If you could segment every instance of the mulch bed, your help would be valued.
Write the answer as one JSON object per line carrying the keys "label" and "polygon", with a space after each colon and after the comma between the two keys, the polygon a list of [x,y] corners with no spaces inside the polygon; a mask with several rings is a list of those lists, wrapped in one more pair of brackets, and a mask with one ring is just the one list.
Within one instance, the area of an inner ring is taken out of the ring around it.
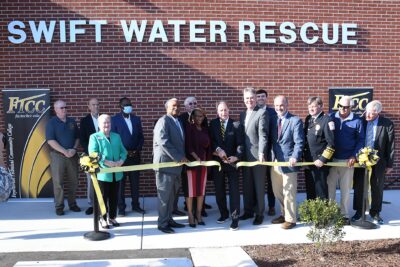
{"label": "mulch bed", "polygon": [[386,266],[400,266],[400,239],[386,239],[382,240],[362,241],[340,241],[327,246],[322,250],[318,250],[315,244],[282,244],[259,246],[245,246],[244,249],[258,266],[324,266]]}

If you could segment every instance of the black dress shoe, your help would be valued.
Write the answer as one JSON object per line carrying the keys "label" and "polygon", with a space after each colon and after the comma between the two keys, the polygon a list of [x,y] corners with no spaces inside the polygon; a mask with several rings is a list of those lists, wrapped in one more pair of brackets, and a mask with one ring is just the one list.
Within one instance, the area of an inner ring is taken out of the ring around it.
{"label": "black dress shoe", "polygon": [[93,207],[90,207],[86,209],[85,213],[86,215],[90,215],[93,214]]}
{"label": "black dress shoe", "polygon": [[269,216],[275,216],[276,214],[275,208],[274,207],[270,207],[267,214]]}
{"label": "black dress shoe", "polygon": [[355,215],[351,218],[351,221],[355,222],[356,221],[360,220],[362,216],[362,212],[360,211],[356,211]]}
{"label": "black dress shoe", "polygon": [[204,221],[198,221],[197,224],[200,225],[205,226],[206,225]]}
{"label": "black dress shoe", "polygon": [[56,214],[57,216],[61,216],[65,214],[64,213],[63,209],[56,209]]}
{"label": "black dress shoe", "polygon": [[168,226],[174,228],[183,228],[186,226],[183,224],[177,223],[176,221],[172,220],[170,222],[169,220]]}
{"label": "black dress shoe", "polygon": [[119,224],[115,219],[108,219],[108,223],[115,227],[116,227],[120,226],[120,222]]}
{"label": "black dress shoe", "polygon": [[217,223],[220,224],[224,223],[229,217],[230,216],[221,216],[217,219]]}
{"label": "black dress shoe", "polygon": [[207,209],[212,209],[212,206],[206,203],[204,203],[204,208]]}
{"label": "black dress shoe", "polygon": [[172,234],[176,232],[172,229],[172,228],[168,226],[164,227],[158,226],[158,230],[159,230],[165,233]]}
{"label": "black dress shoe", "polygon": [[241,220],[246,220],[254,217],[253,216],[253,215],[248,213],[244,213],[243,215],[238,218]]}
{"label": "black dress shoe", "polygon": [[261,225],[263,222],[264,216],[256,215],[256,216],[253,222],[253,225]]}
{"label": "black dress shoe", "polygon": [[73,205],[75,206],[70,207],[70,210],[74,212],[81,212],[81,210],[77,205]]}
{"label": "black dress shoe", "polygon": [[132,211],[137,212],[143,214],[145,214],[145,210],[143,209],[139,206],[135,207],[134,208],[133,206]]}
{"label": "black dress shoe", "polygon": [[109,229],[110,227],[106,221],[102,218],[101,217],[99,221],[101,226],[103,229]]}
{"label": "black dress shoe", "polygon": [[204,210],[202,210],[201,213],[202,217],[208,217],[208,215],[206,211]]}
{"label": "black dress shoe", "polygon": [[172,212],[173,215],[181,216],[185,216],[186,214],[186,213],[177,209]]}

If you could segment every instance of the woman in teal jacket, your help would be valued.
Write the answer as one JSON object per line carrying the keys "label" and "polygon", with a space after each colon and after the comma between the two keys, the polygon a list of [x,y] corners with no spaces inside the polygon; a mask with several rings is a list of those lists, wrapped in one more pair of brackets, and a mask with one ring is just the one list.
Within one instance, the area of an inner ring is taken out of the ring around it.
{"label": "woman in teal jacket", "polygon": [[[111,116],[104,114],[98,117],[99,132],[95,133],[90,136],[88,150],[89,154],[96,151],[100,157],[99,164],[101,168],[120,167],[124,162],[127,156],[127,152],[123,145],[119,134],[111,132]],[[100,219],[100,223],[102,227],[108,229],[110,224],[116,227],[120,225],[116,220],[117,210],[118,191],[119,183],[123,176],[123,172],[119,172],[115,173],[98,173],[97,177],[104,201],[107,208],[107,214],[102,217]],[[107,220],[107,215],[108,213],[108,223]]]}

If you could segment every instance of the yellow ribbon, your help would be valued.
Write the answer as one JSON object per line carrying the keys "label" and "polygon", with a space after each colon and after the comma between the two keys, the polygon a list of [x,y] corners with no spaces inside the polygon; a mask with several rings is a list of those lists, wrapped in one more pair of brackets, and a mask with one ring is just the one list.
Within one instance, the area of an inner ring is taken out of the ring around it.
{"label": "yellow ribbon", "polygon": [[99,172],[100,168],[98,161],[99,161],[99,157],[97,153],[93,151],[89,156],[85,155],[81,156],[80,159],[80,163],[81,167],[85,172],[90,174],[93,185],[99,205],[101,214],[103,217],[106,213],[106,208],[104,202],[98,182],[96,173]]}
{"label": "yellow ribbon", "polygon": [[221,170],[221,166],[219,162],[217,161],[194,161],[192,162],[167,162],[155,164],[148,164],[134,165],[121,167],[105,168],[100,169],[100,173],[107,173],[120,172],[133,171],[148,170],[150,169],[157,170],[161,168],[179,167],[180,166],[185,165],[189,167],[204,166],[210,167],[211,166],[218,166],[220,171]]}
{"label": "yellow ribbon", "polygon": [[[289,162],[262,162],[258,161],[250,162],[241,161],[236,164],[236,168],[243,167],[252,167],[258,165],[271,166],[290,167]],[[347,163],[345,162],[329,162],[324,164],[324,166],[339,167],[347,167]],[[296,167],[309,166],[314,165],[314,162],[298,162],[292,167]],[[354,163],[354,167],[361,167],[358,163]]]}

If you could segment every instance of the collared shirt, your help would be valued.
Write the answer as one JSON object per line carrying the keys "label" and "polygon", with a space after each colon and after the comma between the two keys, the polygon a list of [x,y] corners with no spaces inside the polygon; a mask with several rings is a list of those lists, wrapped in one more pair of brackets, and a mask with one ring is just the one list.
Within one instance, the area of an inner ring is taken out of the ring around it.
{"label": "collared shirt", "polygon": [[323,111],[321,111],[321,112],[314,116],[312,116],[312,118],[315,122],[316,117],[317,119]]}
{"label": "collared shirt", "polygon": [[247,110],[246,113],[245,121],[244,122],[246,128],[250,117],[250,116],[254,109],[250,109],[252,110]]}
{"label": "collared shirt", "polygon": [[184,135],[182,127],[180,122],[178,118],[173,117],[173,116],[168,114],[169,117],[173,119],[176,125],[179,129],[182,137],[184,137]]}
{"label": "collared shirt", "polygon": [[279,117],[281,116],[278,115],[277,125],[279,120],[280,118],[281,120],[281,126],[283,126],[286,119],[286,117],[288,113],[287,111],[283,116]]}
{"label": "collared shirt", "polygon": [[[229,118],[229,117],[225,120],[224,121],[224,129],[226,130]],[[223,121],[220,117],[220,122],[222,122]]]}
{"label": "collared shirt", "polygon": [[129,118],[123,117],[126,123],[131,134],[132,134],[133,130],[132,121],[131,123],[130,115],[127,117]]}
{"label": "collared shirt", "polygon": [[[372,124],[373,130],[373,140],[377,139],[376,138],[376,135],[377,127],[379,116],[377,116],[373,121],[369,121],[367,124],[366,134],[367,132],[368,134],[369,128],[369,126],[370,128]],[[368,141],[369,140],[366,140],[366,144]]]}
{"label": "collared shirt", "polygon": [[340,131],[342,128],[343,122],[348,121],[349,121],[353,120],[354,116],[353,112],[350,112],[350,113],[347,117],[343,119],[340,115],[339,111],[338,110],[335,114],[335,117],[339,119],[340,119]]}
{"label": "collared shirt", "polygon": [[95,116],[91,115],[92,120],[96,131],[97,133],[99,130],[98,121],[98,117],[93,117]]}
{"label": "collared shirt", "polygon": [[58,142],[64,149],[70,149],[74,148],[75,142],[79,137],[78,127],[74,119],[70,117],[67,117],[65,122],[61,120],[56,116],[53,116],[48,122],[46,126],[46,141],[53,140]]}

